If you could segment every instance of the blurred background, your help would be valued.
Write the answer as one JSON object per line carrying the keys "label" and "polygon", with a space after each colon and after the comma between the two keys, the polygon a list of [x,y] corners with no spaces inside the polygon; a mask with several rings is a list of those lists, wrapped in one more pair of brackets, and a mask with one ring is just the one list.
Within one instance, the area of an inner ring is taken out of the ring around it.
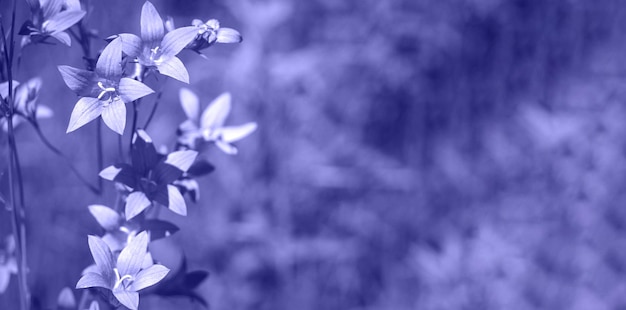
{"label": "blurred background", "polygon": [[[181,232],[153,246],[158,259],[173,269],[185,253],[191,270],[207,269],[211,277],[196,290],[215,309],[626,309],[626,168],[626,59],[626,4],[619,0],[577,1],[485,0],[301,1],[279,0],[191,1],[153,0],[162,16],[171,15],[178,26],[189,24],[193,18],[220,20],[222,26],[238,29],[245,39],[241,44],[215,45],[205,51],[208,61],[189,51],[181,54],[191,76],[191,86],[205,106],[221,92],[232,92],[233,110],[226,124],[259,123],[257,132],[238,143],[239,155],[227,156],[214,147],[203,155],[218,167],[215,173],[201,179],[201,202],[189,205],[189,217],[160,213],[181,226]],[[112,205],[116,193],[108,182],[104,196],[94,196],[69,172],[65,164],[41,144],[32,128],[21,126],[17,141],[22,157],[27,197],[30,278],[32,290],[46,308],[53,307],[61,287],[74,287],[82,269],[92,263],[85,236],[102,232],[85,207],[91,204]],[[56,44],[25,47],[17,79],[23,81],[38,75],[45,79],[39,102],[53,108],[56,117],[40,122],[45,132],[95,184],[97,178],[95,124],[64,134],[76,97],[64,84],[55,66],[63,64],[82,68],[81,49],[76,43],[70,48]],[[138,32],[142,0],[94,1],[88,23],[102,38],[121,32]],[[185,118],[178,99],[179,81],[160,79],[164,95],[149,133],[159,145],[173,147],[176,128]],[[184,298],[165,299],[151,296],[141,299],[142,309],[202,309]],[[112,164],[118,151],[115,134],[105,129],[105,165]],[[14,281],[0,300],[0,309],[15,309],[17,288]],[[1,211],[0,236],[10,233],[9,212]],[[155,96],[145,100],[139,123],[148,113]],[[28,12],[24,2],[17,15],[24,20]],[[93,50],[102,48],[105,41],[94,41]],[[9,1],[0,7],[5,17]]]}

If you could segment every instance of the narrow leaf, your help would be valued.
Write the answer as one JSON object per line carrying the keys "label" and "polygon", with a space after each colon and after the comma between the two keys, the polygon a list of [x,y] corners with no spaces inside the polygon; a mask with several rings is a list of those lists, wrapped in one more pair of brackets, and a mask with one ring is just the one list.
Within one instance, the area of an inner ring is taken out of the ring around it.
{"label": "narrow leaf", "polygon": [[127,221],[133,218],[139,214],[144,210],[151,205],[150,201],[143,192],[136,191],[131,193],[128,197],[126,201],[125,210],[125,214]]}
{"label": "narrow leaf", "polygon": [[122,40],[122,49],[125,54],[131,57],[136,57],[140,55],[142,51],[142,42],[141,38],[133,34],[127,33],[123,33],[118,35]]}
{"label": "narrow leaf", "polygon": [[160,73],[185,83],[189,84],[189,75],[187,70],[184,65],[180,59],[176,57],[173,57],[157,65],[157,68]]}
{"label": "narrow leaf", "polygon": [[138,291],[156,284],[164,278],[166,277],[170,270],[166,267],[162,265],[153,265],[148,268],[143,270],[138,273],[136,278],[132,285],[131,289]]}
{"label": "narrow leaf", "polygon": [[102,228],[106,230],[114,230],[118,228],[121,221],[120,215],[115,211],[107,206],[101,205],[89,205],[88,208],[90,212]]}
{"label": "narrow leaf", "polygon": [[96,76],[94,72],[85,70],[78,69],[70,66],[63,65],[58,67],[59,72],[60,72],[65,83],[70,89],[76,93],[81,96],[88,96],[92,95],[95,84]]}
{"label": "narrow leaf", "polygon": [[217,32],[217,42],[220,43],[239,43],[243,40],[241,35],[237,30],[229,28],[220,28]]}
{"label": "narrow leaf", "polygon": [[252,133],[257,129],[257,125],[254,121],[240,126],[224,127],[220,128],[219,131],[222,141],[229,143],[237,141],[242,139],[246,137]]}
{"label": "narrow leaf", "polygon": [[110,80],[115,80],[122,75],[122,68],[121,64],[122,58],[122,41],[120,38],[116,38],[107,45],[102,52],[97,61],[96,66],[96,73],[100,76],[104,77]]}
{"label": "narrow leaf", "polygon": [[174,212],[180,215],[185,216],[187,215],[187,210],[186,205],[184,199],[182,195],[176,186],[172,185],[167,185],[168,198],[169,202],[167,207]]}
{"label": "narrow leaf", "polygon": [[160,42],[164,35],[164,30],[163,21],[158,12],[154,6],[150,1],[146,1],[142,7],[140,23],[141,25],[141,37],[143,41],[151,45]]}
{"label": "narrow leaf", "polygon": [[84,11],[69,10],[67,11],[63,11],[55,15],[51,18],[44,22],[43,27],[44,32],[53,34],[58,33],[64,31],[72,26],[81,20],[85,16],[86,12]]}
{"label": "narrow leaf", "polygon": [[121,78],[120,82],[118,87],[120,96],[124,102],[129,103],[133,101],[153,93],[155,92],[151,88],[139,81],[129,78]]}
{"label": "narrow leaf", "polygon": [[192,121],[197,123],[199,119],[200,107],[199,99],[197,95],[189,89],[182,87],[179,92],[179,98],[183,109],[188,119]]}
{"label": "narrow leaf", "polygon": [[71,132],[83,126],[96,118],[101,115],[102,111],[102,105],[99,99],[95,98],[86,97],[82,97],[78,101],[73,110],[71,115],[69,124],[66,133]]}
{"label": "narrow leaf", "polygon": [[135,276],[139,271],[142,265],[145,256],[147,252],[147,248],[149,241],[149,237],[147,232],[143,231],[130,240],[126,247],[122,250],[119,256],[117,261],[117,265],[120,275],[128,275]]}
{"label": "narrow leaf", "polygon": [[115,290],[114,289],[113,294],[118,301],[123,305],[128,308],[132,310],[136,310],[138,309],[139,301],[139,295],[137,292],[133,292],[122,290]]}
{"label": "narrow leaf", "polygon": [[214,129],[220,127],[222,127],[231,109],[231,97],[230,93],[224,93],[214,99],[203,113],[201,119],[201,127],[204,129]]}
{"label": "narrow leaf", "polygon": [[161,44],[161,48],[163,57],[167,58],[172,57],[176,55],[181,52],[184,48],[196,38],[198,34],[198,28],[194,26],[189,26],[187,27],[182,27],[174,30],[168,33],[164,36]]}
{"label": "narrow leaf", "polygon": [[86,273],[81,277],[76,285],[76,288],[79,289],[94,287],[100,287],[110,289],[111,287],[110,283],[103,278],[100,274],[96,273]]}

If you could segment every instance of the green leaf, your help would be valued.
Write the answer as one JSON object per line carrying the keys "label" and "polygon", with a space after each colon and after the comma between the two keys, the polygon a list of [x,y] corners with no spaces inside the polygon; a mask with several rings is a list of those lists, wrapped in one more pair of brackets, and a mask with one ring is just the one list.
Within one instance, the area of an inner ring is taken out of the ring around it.
{"label": "green leaf", "polygon": [[155,92],[152,89],[141,82],[130,78],[121,78],[120,82],[118,87],[120,96],[124,102],[129,103],[133,101],[153,93]]}
{"label": "green leaf", "polygon": [[93,94],[93,89],[95,84],[96,76],[95,72],[84,70],[79,69],[69,66],[63,65],[58,67],[59,72],[60,72],[65,83],[70,89],[76,93],[81,96],[89,96]]}
{"label": "green leaf", "polygon": [[222,141],[229,143],[237,141],[242,139],[246,137],[252,133],[257,129],[257,125],[254,121],[240,126],[224,127],[220,128],[219,131]]}
{"label": "green leaf", "polygon": [[136,310],[138,309],[139,301],[139,295],[137,292],[133,292],[122,290],[115,290],[114,289],[113,294],[118,301],[123,305],[128,308],[132,310]]}
{"label": "green leaf", "polygon": [[168,201],[168,208],[174,212],[180,215],[185,216],[187,215],[187,210],[186,205],[184,199],[182,195],[176,186],[172,185],[167,185]]}
{"label": "green leaf", "polygon": [[102,228],[109,231],[117,229],[120,225],[121,219],[120,215],[115,211],[107,206],[101,205],[89,205],[88,208],[90,212]]}
{"label": "green leaf", "polygon": [[198,124],[200,109],[200,105],[198,96],[193,92],[190,89],[182,87],[179,92],[179,98],[183,109],[188,119]]}
{"label": "green leaf", "polygon": [[131,290],[138,291],[156,284],[164,278],[166,277],[170,270],[166,267],[162,265],[153,265],[148,268],[143,270],[138,273],[131,287]]}
{"label": "green leaf", "polygon": [[140,270],[146,254],[149,241],[149,237],[147,232],[143,231],[130,240],[126,246],[121,252],[117,261],[117,266],[121,276],[128,275],[135,276]]}
{"label": "green leaf", "polygon": [[143,41],[152,47],[157,46],[153,44],[160,42],[164,35],[164,30],[163,21],[158,12],[154,6],[150,1],[146,1],[142,8],[140,21],[141,27],[141,37]]}
{"label": "green leaf", "polygon": [[54,34],[64,31],[72,26],[81,20],[85,16],[86,12],[82,11],[71,10],[61,12],[55,15],[51,18],[44,22],[43,31],[47,33]]}
{"label": "green leaf", "polygon": [[220,28],[217,32],[217,42],[220,43],[239,43],[243,40],[241,35],[237,30],[229,28]]}
{"label": "green leaf", "polygon": [[130,194],[127,198],[125,208],[125,214],[127,221],[133,218],[139,214],[144,210],[151,205],[151,202],[143,192],[135,191]]}
{"label": "green leaf", "polygon": [[111,129],[120,135],[123,135],[126,123],[126,108],[125,103],[121,100],[114,100],[107,106],[103,107],[102,112],[102,118],[105,124]]}
{"label": "green leaf", "polygon": [[94,287],[100,287],[104,288],[111,289],[111,284],[100,275],[101,274],[88,272],[89,273],[86,273],[81,277],[76,285],[76,288],[79,289]]}
{"label": "green leaf", "polygon": [[61,308],[67,309],[71,309],[76,308],[76,301],[74,295],[72,291],[69,287],[64,287],[61,291],[57,299],[57,305]]}
{"label": "green leaf", "polygon": [[160,73],[185,83],[189,84],[189,75],[187,70],[184,65],[180,59],[176,57],[172,57],[161,63],[157,64],[157,68]]}
{"label": "green leaf", "polygon": [[110,80],[117,80],[122,74],[122,67],[121,63],[122,59],[122,42],[120,38],[116,38],[107,45],[102,52],[97,61],[96,66],[96,73],[100,76],[104,77]]}
{"label": "green leaf", "polygon": [[136,57],[140,55],[142,51],[142,42],[141,38],[133,34],[127,33],[123,33],[118,35],[122,40],[122,49],[125,54],[131,57]]}
{"label": "green leaf", "polygon": [[88,240],[90,251],[99,270],[102,277],[110,284],[111,280],[113,277],[113,270],[115,266],[113,259],[113,255],[111,251],[107,245],[100,237],[89,235]]}
{"label": "green leaf", "polygon": [[161,45],[161,51],[164,58],[169,58],[174,56],[181,52],[184,48],[196,38],[198,34],[198,28],[194,26],[189,26],[176,29],[166,34],[163,38]]}
{"label": "green leaf", "polygon": [[214,129],[220,127],[222,127],[226,119],[230,112],[231,108],[231,97],[230,93],[223,93],[211,102],[209,106],[206,108],[201,117],[201,128],[206,129]]}
{"label": "green leaf", "polygon": [[78,101],[73,110],[71,115],[69,124],[66,133],[72,132],[81,127],[100,116],[102,112],[102,105],[99,99],[95,98],[86,97],[82,97]]}
{"label": "green leaf", "polygon": [[151,241],[158,240],[176,233],[179,229],[175,224],[162,220],[154,219],[150,219],[152,220],[147,220],[143,223],[142,228],[143,229],[150,232]]}

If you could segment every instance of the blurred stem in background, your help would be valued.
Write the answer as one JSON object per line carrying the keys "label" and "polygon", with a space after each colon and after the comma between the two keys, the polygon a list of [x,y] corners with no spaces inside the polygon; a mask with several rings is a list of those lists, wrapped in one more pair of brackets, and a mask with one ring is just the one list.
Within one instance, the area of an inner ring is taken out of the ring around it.
{"label": "blurred stem in background", "polygon": [[[7,43],[7,38],[3,23],[4,19],[0,17],[0,34],[2,37],[3,54],[5,63],[4,67],[8,81],[8,94],[7,98],[3,98],[5,106],[5,115],[7,119],[7,129],[8,139],[9,187],[10,203],[12,215],[12,227],[16,240],[17,245],[18,273],[18,280],[20,305],[20,309],[25,310],[29,310],[29,305],[30,297],[27,280],[27,273],[28,269],[27,264],[26,241],[26,218],[24,197],[23,182],[19,157],[14,133],[13,122],[13,115],[15,114],[13,80],[13,63],[15,42],[14,38],[16,13],[16,0],[13,0],[12,7],[11,24]],[[19,203],[16,202],[16,190],[18,193]]]}

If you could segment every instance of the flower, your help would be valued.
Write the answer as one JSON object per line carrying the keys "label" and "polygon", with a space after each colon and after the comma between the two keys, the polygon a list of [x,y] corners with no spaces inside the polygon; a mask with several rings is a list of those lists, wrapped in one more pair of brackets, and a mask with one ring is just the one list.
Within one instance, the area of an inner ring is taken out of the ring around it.
{"label": "flower", "polygon": [[116,164],[103,169],[99,175],[104,179],[121,183],[130,188],[130,193],[126,199],[125,212],[126,219],[130,220],[151,205],[153,201],[165,206],[174,212],[184,216],[187,212],[184,198],[174,183],[178,179],[191,167],[198,153],[191,150],[174,151],[166,156],[157,153],[151,139],[145,131],[139,129],[133,138],[133,145],[131,149],[131,159],[132,165],[126,164]]}
{"label": "flower", "polygon": [[[32,12],[32,19],[23,24],[19,34],[24,36],[22,40],[22,46],[32,43],[36,43],[44,41],[47,37],[51,36],[68,46],[71,46],[71,37],[64,31],[78,22],[85,16],[86,12],[81,10],[79,5],[78,7],[71,1],[65,2],[65,0],[27,0]],[[62,10],[64,6],[67,10]]]}
{"label": "flower", "polygon": [[[42,105],[38,105],[37,101],[42,82],[41,78],[37,77],[29,80],[21,85],[18,81],[13,81],[15,114],[13,117],[13,125],[14,127],[18,125],[22,122],[22,117],[32,121],[36,121],[38,119],[49,118],[53,116],[53,112],[49,107]],[[8,98],[8,82],[0,83],[0,97],[4,99]],[[0,115],[0,124],[6,133],[8,126],[7,120]]]}
{"label": "flower", "polygon": [[194,149],[198,140],[209,142],[213,142],[223,151],[228,154],[237,154],[237,149],[232,143],[242,139],[249,135],[256,130],[257,126],[256,122],[251,122],[237,126],[224,126],[224,123],[231,109],[231,95],[225,92],[213,100],[200,116],[200,106],[198,97],[189,89],[182,88],[179,93],[181,104],[188,119],[179,126],[179,143],[187,147]]}
{"label": "flower", "polygon": [[176,55],[195,38],[198,33],[198,28],[191,26],[175,29],[165,34],[163,21],[155,7],[151,2],[146,1],[142,7],[141,18],[141,37],[128,33],[123,33],[118,35],[123,39],[123,50],[129,57],[136,58],[141,65],[146,67],[155,68],[162,74],[189,84],[189,75],[183,63]]}
{"label": "flower", "polygon": [[6,239],[4,248],[0,250],[0,294],[4,292],[7,288],[9,284],[11,274],[17,274],[18,270],[17,263],[14,252],[15,252],[15,241],[13,235],[9,235]]}
{"label": "flower", "polygon": [[109,43],[104,49],[97,62],[95,72],[78,69],[70,66],[59,66],[58,68],[67,86],[81,97],[74,108],[72,112],[67,130],[68,134],[100,116],[108,127],[122,136],[126,122],[126,108],[125,104],[155,92],[150,88],[141,82],[128,78],[122,77],[122,38],[117,38]]}
{"label": "flower", "polygon": [[202,50],[207,48],[215,43],[239,43],[243,41],[241,34],[236,30],[231,28],[221,27],[219,21],[215,19],[210,19],[205,23],[198,19],[194,19],[191,24],[199,29],[198,34],[195,40],[186,47],[199,53]]}
{"label": "flower", "polygon": [[105,242],[100,238],[96,236],[88,236],[89,247],[96,266],[82,276],[76,285],[77,289],[96,287],[100,287],[111,290],[113,294],[119,302],[128,308],[134,310],[138,309],[139,301],[139,295],[138,291],[156,284],[162,280],[169,273],[169,269],[163,265],[155,264],[148,266],[144,266],[145,257],[149,255],[147,248],[149,241],[148,233],[144,231],[140,233],[130,241],[115,260],[113,254]]}

